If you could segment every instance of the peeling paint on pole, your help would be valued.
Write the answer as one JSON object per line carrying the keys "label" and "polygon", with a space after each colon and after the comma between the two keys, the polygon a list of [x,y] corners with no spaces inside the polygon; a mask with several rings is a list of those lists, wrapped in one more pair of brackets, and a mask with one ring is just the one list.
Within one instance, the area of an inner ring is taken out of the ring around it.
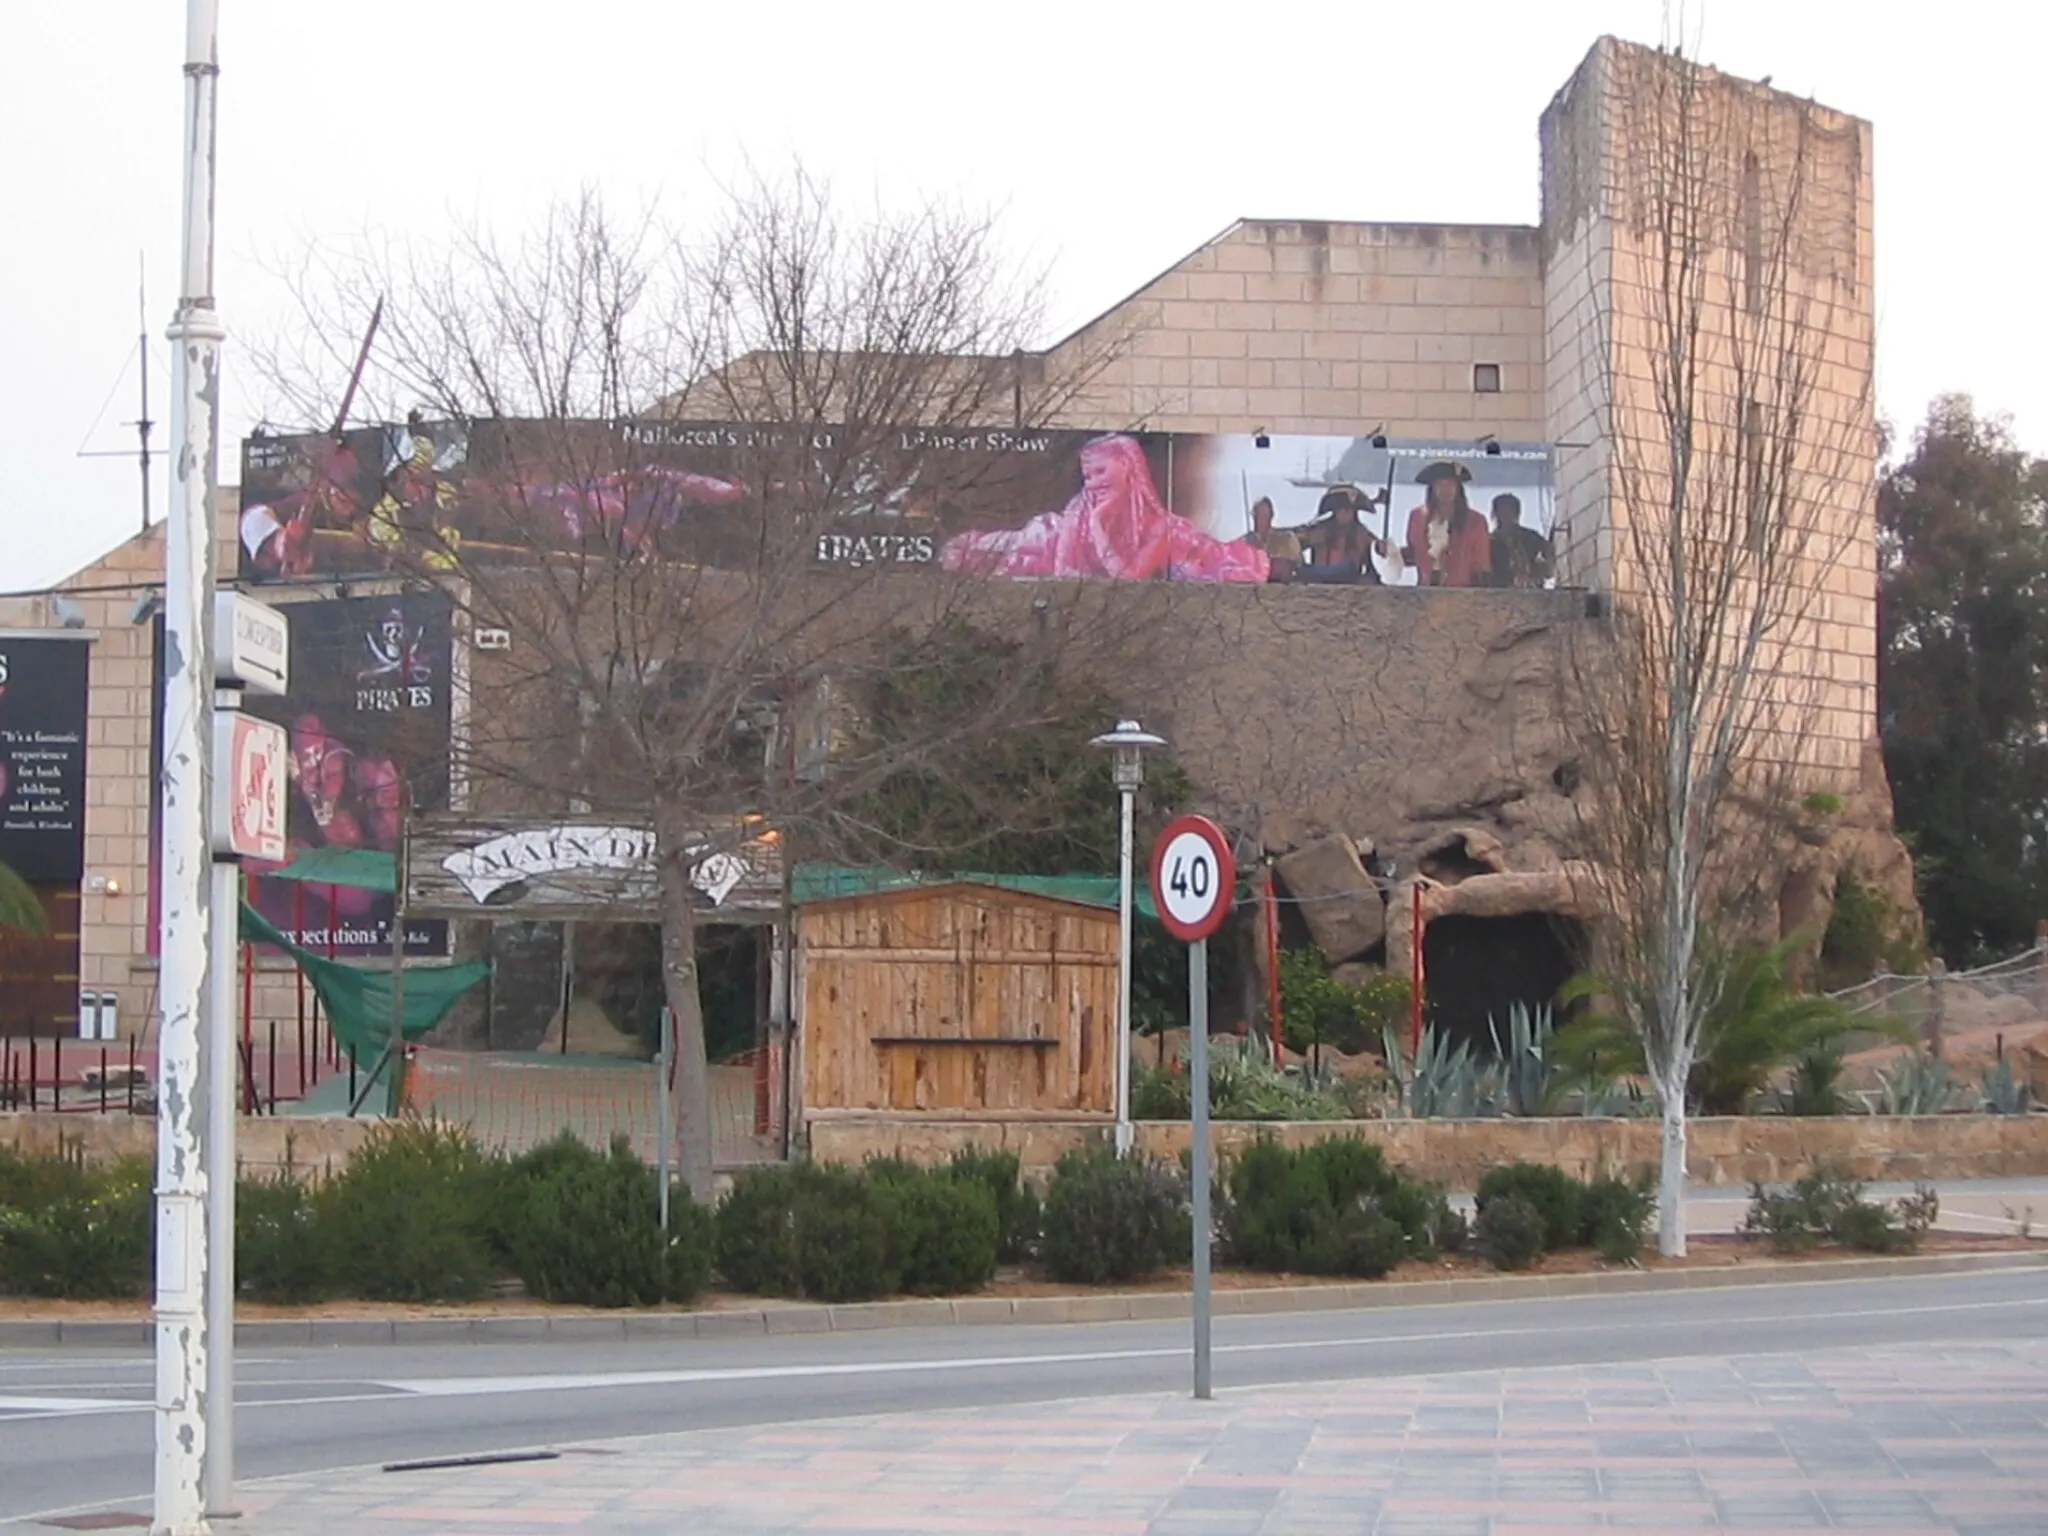
{"label": "peeling paint on pole", "polygon": [[207,1182],[203,1168],[200,1041],[206,1003],[210,927],[212,672],[209,628],[213,585],[213,508],[217,480],[220,329],[212,298],[214,99],[217,64],[215,0],[188,0],[183,151],[183,262],[179,305],[171,327],[173,486],[166,531],[164,743],[161,784],[160,1086],[158,1111],[155,1449],[152,1530],[162,1536],[197,1536],[208,1531],[203,1500],[208,1345],[206,1327],[207,1251],[205,1227]]}

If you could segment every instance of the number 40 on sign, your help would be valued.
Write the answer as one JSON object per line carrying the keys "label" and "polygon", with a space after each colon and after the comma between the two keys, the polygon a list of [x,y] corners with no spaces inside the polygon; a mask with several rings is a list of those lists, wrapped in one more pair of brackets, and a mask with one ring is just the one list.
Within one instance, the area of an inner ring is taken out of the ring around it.
{"label": "number 40 on sign", "polygon": [[1228,916],[1235,885],[1234,862],[1226,836],[1216,824],[1198,815],[1175,818],[1162,832],[1154,848],[1151,876],[1152,890],[1163,926],[1177,939],[1190,943],[1210,937]]}

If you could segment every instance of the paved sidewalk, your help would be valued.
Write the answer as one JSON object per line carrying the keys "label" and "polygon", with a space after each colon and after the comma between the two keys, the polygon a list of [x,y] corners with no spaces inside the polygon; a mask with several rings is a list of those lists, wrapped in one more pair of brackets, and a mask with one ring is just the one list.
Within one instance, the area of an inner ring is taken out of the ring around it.
{"label": "paved sidewalk", "polygon": [[2048,1532],[2048,1341],[2025,1341],[1467,1374],[1222,1393],[1213,1403],[1154,1396],[708,1431],[566,1448],[558,1460],[447,1470],[334,1474],[249,1485],[239,1529],[251,1536],[305,1536],[342,1530],[397,1536],[586,1533],[851,1536],[885,1532],[1124,1536],[1513,1536],[1642,1525],[1665,1533],[1847,1529],[2010,1536]]}

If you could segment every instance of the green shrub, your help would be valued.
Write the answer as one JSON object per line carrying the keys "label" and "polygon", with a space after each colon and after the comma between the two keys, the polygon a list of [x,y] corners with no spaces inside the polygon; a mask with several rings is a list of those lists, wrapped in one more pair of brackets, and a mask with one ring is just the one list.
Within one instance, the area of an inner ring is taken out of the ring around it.
{"label": "green shrub", "polygon": [[1528,1269],[1541,1255],[1545,1247],[1546,1221],[1544,1215],[1518,1194],[1503,1194],[1481,1206],[1472,1225],[1470,1244],[1472,1251],[1496,1268],[1505,1271]]}
{"label": "green shrub", "polygon": [[1222,1169],[1221,1229],[1226,1247],[1235,1261],[1251,1268],[1280,1272],[1310,1270],[1310,1254],[1343,1211],[1322,1169],[1270,1139],[1260,1138]]}
{"label": "green shrub", "polygon": [[432,1121],[401,1121],[376,1127],[342,1172],[315,1194],[314,1208],[335,1256],[337,1288],[353,1296],[394,1301],[467,1300],[481,1295],[493,1273],[489,1236],[495,1169],[466,1130]]}
{"label": "green shrub", "polygon": [[1632,1181],[1604,1175],[1584,1186],[1580,1202],[1580,1242],[1593,1248],[1608,1263],[1632,1263],[1637,1259],[1645,1242],[1654,1200],[1652,1183],[1647,1173]]}
{"label": "green shrub", "polygon": [[1476,1198],[1479,1214],[1483,1216],[1490,1203],[1509,1197],[1519,1198],[1542,1217],[1542,1246],[1551,1251],[1576,1246],[1581,1240],[1584,1184],[1558,1168],[1523,1162],[1489,1170],[1479,1181]]}
{"label": "green shrub", "polygon": [[605,1307],[645,1306],[694,1297],[708,1279],[709,1243],[706,1214],[684,1195],[672,1201],[669,1229],[660,1227],[657,1176],[620,1138],[605,1156],[552,1155],[529,1164],[515,1183],[524,1193],[523,1206],[506,1231],[512,1266],[529,1293],[542,1300]]}
{"label": "green shrub", "polygon": [[103,1170],[71,1164],[71,1159],[16,1159],[7,1176],[10,1203],[0,1205],[0,1291],[47,1298],[123,1298],[143,1295],[152,1272],[153,1168],[146,1158],[126,1158]]}
{"label": "green shrub", "polygon": [[748,1170],[739,1175],[714,1217],[714,1255],[717,1270],[733,1288],[754,1294],[803,1297],[830,1302],[866,1299],[888,1293],[892,1283],[888,1221],[884,1200],[870,1178],[854,1170],[813,1163],[794,1163]]}
{"label": "green shrub", "polygon": [[1057,1164],[1044,1202],[1042,1246],[1044,1260],[1054,1277],[1065,1282],[1095,1284],[1133,1279],[1150,1273],[1192,1250],[1182,1182],[1174,1170],[1134,1158],[1119,1158],[1107,1144],[1065,1154]]}
{"label": "green shrub", "polygon": [[1022,1181],[1020,1160],[1015,1153],[968,1148],[954,1154],[948,1168],[955,1179],[976,1182],[987,1188],[994,1202],[998,1224],[998,1257],[1001,1262],[1014,1264],[1028,1260],[1038,1241],[1041,1213],[1037,1194]]}
{"label": "green shrub", "polygon": [[1375,1279],[1383,1277],[1409,1255],[1409,1241],[1401,1226],[1370,1202],[1342,1213],[1323,1230],[1306,1256],[1309,1272]]}
{"label": "green shrub", "polygon": [[[1265,1046],[1256,1040],[1225,1037],[1211,1041],[1209,1056],[1210,1112],[1214,1119],[1242,1121],[1300,1121],[1343,1119],[1351,1113],[1341,1095],[1274,1067]],[[1133,1119],[1186,1120],[1191,1117],[1191,1080],[1188,1073],[1175,1067],[1138,1066],[1132,1078]]]}
{"label": "green shrub", "polygon": [[907,1172],[871,1173],[871,1183],[879,1197],[888,1235],[889,1289],[932,1295],[956,1294],[981,1289],[993,1277],[998,1261],[1000,1226],[994,1195],[980,1180],[954,1177],[950,1171],[909,1168]]}
{"label": "green shrub", "polygon": [[1462,1225],[1439,1192],[1406,1179],[1389,1167],[1379,1146],[1354,1138],[1331,1138],[1292,1151],[1266,1139],[1251,1145],[1223,1171],[1221,1210],[1225,1244],[1237,1263],[1272,1271],[1380,1276],[1406,1256],[1427,1257],[1463,1241]]}
{"label": "green shrub", "polygon": [[1408,979],[1381,971],[1374,974],[1363,986],[1348,986],[1327,973],[1321,952],[1313,948],[1283,950],[1279,959],[1283,1041],[1296,1054],[1307,1054],[1317,1047],[1355,1054],[1376,1046],[1384,1029],[1408,1018],[1412,990]]}
{"label": "green shrub", "polygon": [[555,1173],[568,1169],[589,1170],[602,1165],[604,1155],[566,1130],[555,1137],[513,1157],[488,1159],[481,1171],[483,1229],[496,1264],[508,1272],[518,1273],[520,1233],[536,1188]]}
{"label": "green shrub", "polygon": [[64,1150],[56,1154],[24,1154],[10,1147],[0,1147],[0,1208],[31,1210],[65,1199],[89,1199],[102,1174],[86,1165],[81,1151]]}
{"label": "green shrub", "polygon": [[1779,1192],[1753,1184],[1750,1205],[1740,1230],[1744,1236],[1763,1238],[1779,1253],[1799,1252],[1829,1242],[1861,1251],[1896,1254],[1915,1251],[1938,1216],[1940,1200],[1930,1185],[1917,1186],[1914,1194],[1890,1205],[1864,1200],[1864,1182],[1820,1167]]}
{"label": "green shrub", "polygon": [[264,1302],[300,1305],[332,1296],[337,1284],[336,1262],[328,1228],[321,1222],[312,1189],[295,1177],[240,1181],[236,1194],[235,1233],[236,1288],[239,1294]]}

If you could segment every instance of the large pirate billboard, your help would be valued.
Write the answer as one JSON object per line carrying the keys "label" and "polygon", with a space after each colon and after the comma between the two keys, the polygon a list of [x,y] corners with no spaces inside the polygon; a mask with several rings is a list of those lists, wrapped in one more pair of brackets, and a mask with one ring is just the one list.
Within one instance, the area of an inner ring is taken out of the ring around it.
{"label": "large pirate billboard", "polygon": [[844,429],[649,421],[618,423],[414,423],[327,435],[252,438],[244,447],[240,571],[246,580],[301,580],[530,560],[574,551],[667,556],[742,568],[760,558],[763,528],[804,527],[804,558],[822,567],[920,567],[1013,578],[1325,583],[1468,588],[1554,585],[1551,449],[1543,444],[1452,443],[1343,436],[1213,435],[910,429],[851,438]]}
{"label": "large pirate billboard", "polygon": [[[291,627],[291,690],[285,697],[248,700],[248,711],[273,721],[286,730],[288,797],[284,856],[274,865],[247,859],[251,904],[294,941],[316,952],[348,956],[389,955],[395,899],[387,893],[266,877],[310,849],[358,849],[398,854],[403,819],[412,812],[446,809],[449,786],[452,603],[439,592],[406,592],[281,605]],[[408,954],[446,953],[446,922],[409,918],[404,944]]]}

